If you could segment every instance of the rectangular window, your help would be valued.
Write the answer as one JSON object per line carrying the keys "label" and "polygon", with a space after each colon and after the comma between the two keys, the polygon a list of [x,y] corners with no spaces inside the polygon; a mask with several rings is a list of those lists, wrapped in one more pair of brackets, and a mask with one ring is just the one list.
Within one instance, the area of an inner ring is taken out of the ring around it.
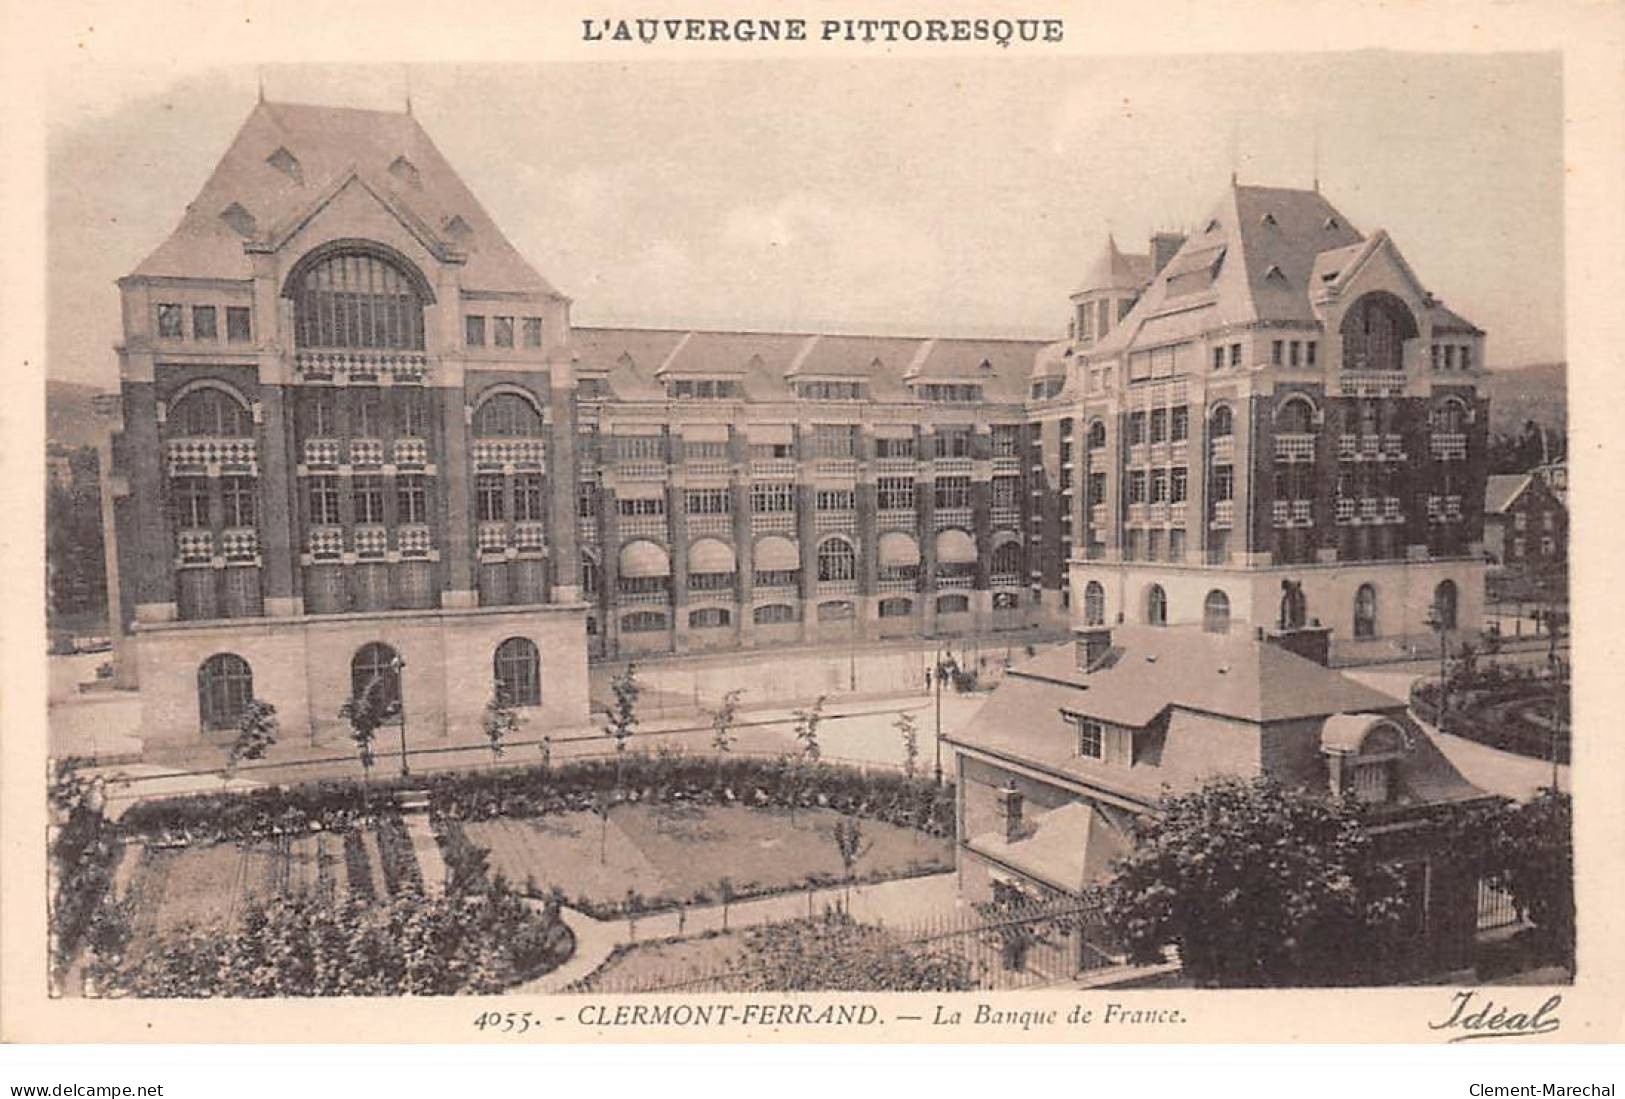
{"label": "rectangular window", "polygon": [[1317,359],[1317,353],[1318,341],[1311,340],[1306,342],[1305,347],[1305,362],[1307,366],[1312,367],[1316,365]]}
{"label": "rectangular window", "polygon": [[1184,467],[1174,467],[1170,472],[1170,503],[1184,503],[1188,498],[1188,469]]}
{"label": "rectangular window", "polygon": [[248,342],[252,339],[251,320],[251,310],[247,307],[228,306],[225,311],[227,338],[228,342]]}
{"label": "rectangular window", "polygon": [[183,477],[174,479],[172,493],[176,528],[187,529],[209,528],[211,524],[209,504],[209,486],[206,477]]}
{"label": "rectangular window", "polygon": [[1147,435],[1147,414],[1143,411],[1131,412],[1129,419],[1129,442],[1131,446],[1145,443]]}
{"label": "rectangular window", "polygon": [[1212,366],[1213,370],[1218,371],[1223,369],[1225,364],[1225,350],[1223,346],[1217,346],[1213,348],[1213,361]]}
{"label": "rectangular window", "polygon": [[916,505],[915,500],[915,480],[911,477],[882,477],[877,479],[877,505],[880,510],[914,510]]}
{"label": "rectangular window", "polygon": [[795,509],[795,487],[793,483],[770,482],[753,484],[750,491],[752,513],[758,514],[774,514],[793,513]]}
{"label": "rectangular window", "polygon": [[662,495],[649,497],[617,498],[617,514],[623,517],[660,516],[665,515],[665,497]]}
{"label": "rectangular window", "polygon": [[1291,366],[1296,367],[1300,365],[1300,357],[1301,345],[1300,341],[1294,340],[1289,343],[1289,361]]}
{"label": "rectangular window", "polygon": [[477,518],[481,521],[502,521],[507,518],[503,475],[499,474],[482,474],[477,477],[476,488]]}
{"label": "rectangular window", "polygon": [[308,497],[311,525],[338,525],[341,521],[339,478],[332,476],[318,476],[309,478]]}
{"label": "rectangular window", "polygon": [[794,449],[792,443],[750,443],[749,448],[749,457],[754,461],[762,460],[789,459],[794,457]]}
{"label": "rectangular window", "polygon": [[597,505],[597,498],[594,490],[594,486],[590,483],[578,483],[577,490],[577,517],[583,519],[591,519],[596,518],[598,512]]}
{"label": "rectangular window", "polygon": [[1020,492],[1021,480],[1017,477],[1002,477],[991,480],[991,500],[993,508],[1015,508],[1020,506]]}
{"label": "rectangular window", "polygon": [[1450,370],[1455,368],[1456,350],[1455,345],[1445,345],[1444,352],[1444,369]]}
{"label": "rectangular window", "polygon": [[1272,362],[1275,366],[1283,364],[1284,350],[1284,341],[1275,339],[1272,343]]}
{"label": "rectangular window", "polygon": [[993,427],[992,434],[993,455],[997,457],[1014,457],[1019,455],[1020,433],[1019,425],[998,425]]}
{"label": "rectangular window", "polygon": [[542,521],[545,517],[545,497],[543,476],[538,473],[519,473],[514,477],[514,519],[524,521]]}
{"label": "rectangular window", "polygon": [[1097,721],[1076,715],[1068,714],[1069,719],[1075,724],[1078,733],[1079,755],[1086,758],[1099,759],[1103,757],[1104,737],[1103,726]]}
{"label": "rectangular window", "polygon": [[760,588],[773,588],[792,587],[798,584],[800,573],[798,568],[789,570],[755,570],[754,575],[754,586]]}
{"label": "rectangular window", "polygon": [[1146,561],[1162,561],[1163,533],[1161,529],[1153,528],[1147,532]]}
{"label": "rectangular window", "polygon": [[905,438],[880,438],[876,440],[876,457],[881,458],[913,458],[916,454],[914,437],[910,436]]}
{"label": "rectangular window", "polygon": [[1157,468],[1151,472],[1151,503],[1166,503],[1168,499],[1169,471],[1165,468]]}
{"label": "rectangular window", "polygon": [[224,511],[224,526],[229,527],[253,527],[256,521],[255,479],[246,477],[225,477],[221,479],[222,500]]}
{"label": "rectangular window", "polygon": [[542,317],[524,317],[522,325],[522,339],[525,347],[534,349],[542,347]]}
{"label": "rectangular window", "polygon": [[613,437],[613,450],[616,458],[622,460],[665,460],[663,436],[655,435],[624,435]]}
{"label": "rectangular window", "polygon": [[1551,511],[1546,511],[1542,513],[1542,521],[1543,529],[1547,531],[1555,531],[1555,514]]}
{"label": "rectangular window", "polygon": [[935,458],[950,458],[969,457],[971,453],[971,432],[967,430],[939,429],[934,434]]}
{"label": "rectangular window", "polygon": [[1520,512],[1514,514],[1514,528],[1521,531],[1526,529],[1527,521],[1527,514]]}
{"label": "rectangular window", "polygon": [[1239,367],[1242,361],[1243,345],[1240,343],[1235,343],[1230,346],[1230,365],[1233,367]]}
{"label": "rectangular window", "polygon": [[1433,370],[1439,370],[1441,366],[1442,354],[1442,345],[1435,343],[1431,345],[1431,365]]}
{"label": "rectangular window", "polygon": [[384,522],[384,495],[382,478],[374,475],[352,477],[352,494],[355,522],[373,524]]}
{"label": "rectangular window", "polygon": [[1134,470],[1129,473],[1127,486],[1128,504],[1134,504],[1144,503],[1146,499],[1147,475],[1144,470]]}
{"label": "rectangular window", "polygon": [[1173,407],[1170,411],[1170,430],[1171,440],[1176,443],[1187,441],[1189,433],[1189,408],[1186,404]]}
{"label": "rectangular window", "polygon": [[493,346],[500,348],[514,348],[514,318],[510,316],[497,316],[492,318],[492,334]]}
{"label": "rectangular window", "polygon": [[156,306],[156,313],[158,337],[168,339],[183,339],[183,308],[180,304],[168,303],[161,303]]}
{"label": "rectangular window", "polygon": [[1234,471],[1232,466],[1228,465],[1214,466],[1213,477],[1213,497],[1215,501],[1228,501],[1233,499],[1234,479]]}
{"label": "rectangular window", "polygon": [[854,457],[857,452],[858,425],[840,425],[820,424],[815,426],[814,435],[815,456],[819,458],[832,458],[837,459]]}
{"label": "rectangular window", "polygon": [[1167,441],[1168,435],[1168,410],[1164,408],[1159,408],[1152,411],[1150,415],[1150,440],[1152,444],[1158,444]]}
{"label": "rectangular window", "polygon": [[1465,345],[1460,348],[1460,368],[1463,370],[1471,370],[1471,346]]}
{"label": "rectangular window", "polygon": [[1140,559],[1140,544],[1142,532],[1138,529],[1129,529],[1124,532],[1122,547],[1123,560],[1132,562]]}
{"label": "rectangular window", "polygon": [[835,490],[819,490],[816,494],[816,511],[850,511],[855,510],[855,491],[848,489],[837,489]]}
{"label": "rectangular window", "polygon": [[1106,494],[1106,472],[1090,472],[1088,480],[1088,489],[1087,503],[1091,506],[1099,505],[1104,503]]}
{"label": "rectangular window", "polygon": [[941,477],[936,480],[935,491],[935,505],[937,509],[967,508],[971,506],[971,479],[967,477]]}
{"label": "rectangular window", "polygon": [[1541,551],[1543,555],[1552,556],[1555,554],[1555,541],[1552,537],[1544,536],[1541,542]]}
{"label": "rectangular window", "polygon": [[393,390],[399,402],[399,434],[406,437],[423,438],[427,436],[426,394],[420,389],[405,387],[400,387]]}
{"label": "rectangular window", "polygon": [[218,339],[217,316],[216,308],[212,306],[194,306],[192,310],[193,324],[193,339],[201,341],[214,341]]}
{"label": "rectangular window", "polygon": [[1179,528],[1169,530],[1168,543],[1168,561],[1175,563],[1181,563],[1185,560],[1186,546],[1186,532]]}
{"label": "rectangular window", "polygon": [[465,344],[469,347],[484,347],[486,342],[486,317],[479,315],[467,315],[465,319]]}
{"label": "rectangular window", "polygon": [[397,518],[400,523],[424,523],[428,521],[426,479],[421,475],[408,474],[396,476],[397,494]]}
{"label": "rectangular window", "polygon": [[1525,539],[1522,537],[1516,537],[1513,542],[1513,547],[1511,557],[1516,558],[1522,558],[1525,554]]}
{"label": "rectangular window", "polygon": [[382,434],[382,423],[380,393],[371,389],[357,392],[352,408],[352,419],[350,427],[351,437],[376,438]]}
{"label": "rectangular window", "polygon": [[723,515],[730,514],[732,510],[732,494],[728,489],[719,488],[686,491],[686,509],[690,515]]}
{"label": "rectangular window", "polygon": [[685,460],[725,460],[729,457],[728,442],[719,440],[702,441],[685,439],[681,447]]}

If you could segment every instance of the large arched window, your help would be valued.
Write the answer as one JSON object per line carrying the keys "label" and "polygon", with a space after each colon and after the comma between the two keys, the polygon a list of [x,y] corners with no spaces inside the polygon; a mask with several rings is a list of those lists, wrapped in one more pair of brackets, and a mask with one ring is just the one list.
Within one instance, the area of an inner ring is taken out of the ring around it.
{"label": "large arched window", "polygon": [[1373,585],[1367,583],[1361,585],[1355,595],[1353,614],[1353,631],[1356,639],[1368,639],[1376,636],[1377,607],[1377,594]]}
{"label": "large arched window", "polygon": [[1023,562],[1022,548],[1019,542],[1014,540],[1006,540],[994,548],[991,563],[991,573],[996,576],[1019,576]]}
{"label": "large arched window", "polygon": [[1083,602],[1085,625],[1095,626],[1104,625],[1105,617],[1105,594],[1103,586],[1097,581],[1091,580],[1085,585]]}
{"label": "large arched window", "polygon": [[1283,581],[1283,593],[1280,605],[1279,626],[1283,629],[1296,629],[1304,627],[1307,623],[1307,602],[1300,583],[1293,581]]}
{"label": "large arched window", "polygon": [[293,273],[289,294],[294,300],[296,345],[303,348],[360,348],[419,350],[424,348],[423,306],[432,298],[423,277],[375,246],[358,244],[326,253]]}
{"label": "large arched window", "polygon": [[1146,620],[1148,624],[1156,626],[1166,626],[1168,621],[1168,605],[1166,593],[1160,585],[1154,583],[1147,589],[1146,604]]}
{"label": "large arched window", "polygon": [[1233,434],[1234,426],[1233,413],[1229,405],[1219,405],[1213,409],[1211,416],[1211,435],[1216,438],[1229,436]]}
{"label": "large arched window", "polygon": [[1378,291],[1367,294],[1354,303],[1345,316],[1341,326],[1344,368],[1354,370],[1403,371],[1403,342],[1418,335],[1417,325],[1410,311],[1400,299],[1389,293]]}
{"label": "large arched window", "polygon": [[1103,448],[1106,444],[1106,428],[1104,422],[1100,420],[1094,420],[1089,427],[1087,437],[1087,446],[1090,450]]}
{"label": "large arched window", "polygon": [[1229,632],[1230,618],[1230,602],[1226,593],[1218,589],[1214,589],[1207,594],[1204,600],[1203,615],[1203,628],[1206,632],[1223,634]]}
{"label": "large arched window", "polygon": [[540,704],[539,654],[536,645],[527,638],[513,637],[502,642],[494,652],[494,691],[499,702],[511,706],[536,706]]}
{"label": "large arched window", "polygon": [[1434,411],[1434,429],[1441,433],[1465,433],[1467,424],[1467,409],[1461,401],[1455,398],[1446,398]]}
{"label": "large arched window", "polygon": [[846,581],[856,579],[856,555],[853,546],[843,538],[831,537],[820,543],[817,550],[818,581]]}
{"label": "large arched window", "polygon": [[543,419],[531,401],[516,393],[497,393],[479,405],[474,418],[474,434],[479,437],[516,437],[535,438],[543,435]]}
{"label": "large arched window", "polygon": [[172,432],[189,437],[246,437],[253,434],[252,420],[249,410],[231,395],[219,389],[210,387],[196,389],[183,396],[168,412],[167,423]]}
{"label": "large arched window", "polygon": [[1446,579],[1438,584],[1435,590],[1433,605],[1436,616],[1443,629],[1452,630],[1457,628],[1458,606],[1458,594],[1456,585],[1452,580]]}
{"label": "large arched window", "polygon": [[369,692],[377,692],[377,697],[383,702],[386,712],[398,710],[401,704],[400,661],[396,650],[381,641],[364,645],[354,656],[351,667],[352,683],[352,697],[360,697]]}
{"label": "large arched window", "polygon": [[1302,398],[1290,398],[1278,408],[1275,419],[1277,432],[1287,434],[1311,434],[1314,429],[1314,410],[1309,402]]}
{"label": "large arched window", "polygon": [[225,729],[234,727],[253,695],[252,670],[246,660],[234,654],[221,653],[211,657],[198,668],[197,682],[200,722],[204,729]]}

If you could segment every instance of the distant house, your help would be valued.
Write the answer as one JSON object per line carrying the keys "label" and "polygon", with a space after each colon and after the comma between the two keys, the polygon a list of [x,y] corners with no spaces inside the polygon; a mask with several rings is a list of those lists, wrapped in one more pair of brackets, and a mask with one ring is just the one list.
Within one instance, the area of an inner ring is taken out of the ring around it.
{"label": "distant house", "polygon": [[1513,597],[1539,594],[1533,587],[1533,580],[1560,581],[1568,566],[1568,513],[1562,499],[1545,476],[1537,473],[1498,475],[1487,478],[1485,508],[1485,552],[1491,568],[1487,583],[1492,593]]}
{"label": "distant house", "polygon": [[1009,673],[967,729],[950,738],[958,772],[959,889],[969,901],[1017,900],[1075,894],[1109,876],[1112,860],[1132,849],[1134,818],[1154,811],[1162,794],[1188,792],[1219,776],[1270,776],[1289,786],[1355,797],[1365,804],[1386,857],[1401,865],[1414,902],[1414,961],[1419,971],[1461,966],[1473,942],[1477,882],[1445,866],[1418,836],[1417,823],[1439,809],[1488,797],[1459,773],[1399,701],[1320,664],[1326,651],[1325,629],[1223,634],[1182,627],[1119,627],[1080,629],[1075,643],[1048,649]]}
{"label": "distant house", "polygon": [[1568,487],[1566,458],[1554,461],[1548,462],[1536,467],[1532,472],[1546,483],[1558,498],[1566,504]]}

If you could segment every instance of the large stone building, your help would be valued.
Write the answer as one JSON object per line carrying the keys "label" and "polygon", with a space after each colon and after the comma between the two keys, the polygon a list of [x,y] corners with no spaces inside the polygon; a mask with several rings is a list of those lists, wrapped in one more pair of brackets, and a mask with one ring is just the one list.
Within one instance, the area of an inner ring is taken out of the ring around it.
{"label": "large stone building", "polygon": [[1385,234],[1361,238],[1316,193],[1236,187],[1202,234],[1157,237],[1145,257],[1109,252],[1076,296],[1068,342],[573,328],[569,303],[515,251],[410,114],[259,103],[170,238],[123,280],[122,423],[113,440],[109,487],[121,676],[141,682],[147,740],[188,739],[228,723],[250,695],[277,704],[285,727],[336,733],[338,705],[377,676],[402,692],[416,737],[472,722],[493,691],[539,710],[555,726],[586,722],[586,658],[1065,626],[1070,617],[1265,622],[1272,583],[1291,582],[1296,616],[1322,618],[1342,640],[1421,633],[1422,606],[1455,585],[1460,623],[1476,617],[1484,417],[1477,391],[1482,335],[1425,294]]}

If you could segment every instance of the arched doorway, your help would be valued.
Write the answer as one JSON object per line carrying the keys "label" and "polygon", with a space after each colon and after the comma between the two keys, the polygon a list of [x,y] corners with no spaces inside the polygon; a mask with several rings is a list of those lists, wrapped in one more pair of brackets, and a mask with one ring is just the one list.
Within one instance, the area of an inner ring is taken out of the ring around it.
{"label": "arched doorway", "polygon": [[1458,628],[1458,594],[1457,587],[1453,580],[1447,579],[1437,584],[1433,603],[1438,622],[1444,630],[1453,630]]}
{"label": "arched doorway", "polygon": [[540,706],[539,652],[535,644],[527,638],[514,637],[503,641],[497,648],[493,657],[495,695],[500,702],[510,706]]}
{"label": "arched doorway", "polygon": [[1369,639],[1376,636],[1377,607],[1377,596],[1374,585],[1367,583],[1361,585],[1356,593],[1353,612],[1353,631],[1355,639]]}
{"label": "arched doorway", "polygon": [[373,642],[362,647],[353,657],[351,666],[352,686],[352,697],[359,698],[370,692],[376,692],[386,714],[393,714],[401,711],[402,699],[400,670],[402,666],[399,656],[391,646],[381,642]]}
{"label": "arched doorway", "polygon": [[253,696],[252,671],[247,661],[231,652],[213,655],[198,668],[197,685],[200,725],[206,730],[233,728]]}
{"label": "arched doorway", "polygon": [[1152,584],[1147,591],[1146,606],[1146,620],[1148,624],[1155,626],[1166,626],[1168,621],[1168,603],[1165,591],[1159,584]]}
{"label": "arched doorway", "polygon": [[1230,623],[1230,603],[1227,595],[1223,590],[1215,589],[1208,593],[1204,600],[1203,615],[1203,628],[1205,632],[1223,634],[1228,632]]}
{"label": "arched doorway", "polygon": [[1084,617],[1085,625],[1096,626],[1105,624],[1105,595],[1103,587],[1099,582],[1092,580],[1086,584],[1084,592]]}

